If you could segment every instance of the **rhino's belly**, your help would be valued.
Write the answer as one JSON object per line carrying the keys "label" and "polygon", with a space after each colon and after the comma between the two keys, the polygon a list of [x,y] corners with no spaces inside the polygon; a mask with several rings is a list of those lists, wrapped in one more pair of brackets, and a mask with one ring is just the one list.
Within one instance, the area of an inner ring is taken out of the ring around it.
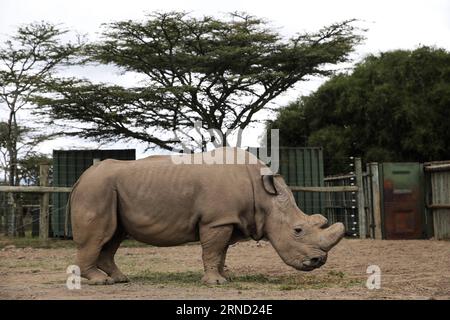
{"label": "rhino's belly", "polygon": [[167,179],[163,179],[154,173],[151,176],[148,172],[142,173],[140,177],[133,173],[134,184],[126,183],[123,181],[119,181],[118,186],[118,209],[122,224],[130,235],[137,240],[156,246],[168,246],[177,245],[198,240],[198,226],[199,216],[192,212],[197,212],[193,206],[194,198],[193,189],[190,185],[184,186],[178,181],[172,182],[173,178]]}
{"label": "rhino's belly", "polygon": [[160,215],[155,215],[148,212],[132,212],[134,213],[121,214],[121,222],[127,233],[132,237],[138,241],[157,246],[173,246],[195,241],[199,241],[198,232],[198,228],[196,223],[190,221],[191,219],[181,216],[177,218],[172,217],[172,214],[168,213],[165,217]]}

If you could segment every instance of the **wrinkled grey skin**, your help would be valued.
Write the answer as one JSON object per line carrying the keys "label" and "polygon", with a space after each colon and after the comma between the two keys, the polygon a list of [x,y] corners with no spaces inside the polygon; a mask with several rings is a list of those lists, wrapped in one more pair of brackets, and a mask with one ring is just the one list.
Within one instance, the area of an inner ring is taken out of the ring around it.
{"label": "wrinkled grey skin", "polygon": [[[77,261],[82,276],[88,279],[90,284],[109,284],[129,281],[114,263],[114,256],[122,240],[128,235],[139,241],[157,246],[173,246],[200,240],[205,273],[202,280],[207,283],[221,284],[227,280],[224,271],[225,256],[229,245],[243,239],[268,239],[285,263],[299,270],[310,271],[326,263],[327,253],[344,236],[344,226],[338,223],[326,228],[327,219],[320,215],[307,216],[296,206],[292,193],[286,185],[281,176],[275,176],[272,181],[266,177],[262,178],[260,169],[266,166],[241,149],[231,148],[222,148],[206,154],[223,157],[225,152],[245,157],[247,164],[175,164],[171,156],[154,156],[135,161],[105,160],[86,170],[74,187],[69,200],[73,237],[78,246]],[[202,154],[184,156],[198,159]]]}

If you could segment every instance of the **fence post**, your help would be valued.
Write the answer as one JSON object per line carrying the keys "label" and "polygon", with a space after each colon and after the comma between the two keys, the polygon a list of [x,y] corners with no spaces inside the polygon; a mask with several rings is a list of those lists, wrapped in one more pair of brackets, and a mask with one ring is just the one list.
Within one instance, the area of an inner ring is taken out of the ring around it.
{"label": "fence post", "polygon": [[365,239],[367,234],[366,227],[366,222],[365,203],[364,190],[362,170],[362,163],[361,158],[355,158],[355,168],[356,182],[358,187],[357,198],[358,207],[359,229],[359,235],[361,239]]}
{"label": "fence post", "polygon": [[380,193],[379,174],[378,163],[369,163],[371,175],[372,192],[373,213],[375,229],[374,236],[375,239],[382,239],[381,218],[381,197]]}
{"label": "fence post", "polygon": [[16,204],[15,197],[13,193],[8,193],[8,204],[10,205],[6,214],[7,215],[6,224],[6,234],[10,236],[15,236],[16,234],[15,230],[16,228]]}
{"label": "fence post", "polygon": [[[49,233],[49,193],[42,193],[40,201],[40,221],[39,226],[40,230],[39,235],[42,240],[47,240]],[[40,186],[48,186],[48,181],[49,165],[40,165]]]}

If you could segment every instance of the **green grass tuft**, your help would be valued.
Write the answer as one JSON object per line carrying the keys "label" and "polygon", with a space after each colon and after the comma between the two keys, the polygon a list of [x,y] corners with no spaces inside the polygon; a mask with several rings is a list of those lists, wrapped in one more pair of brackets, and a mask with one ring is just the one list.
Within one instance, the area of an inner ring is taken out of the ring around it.
{"label": "green grass tuft", "polygon": [[154,272],[150,270],[145,270],[135,275],[130,276],[130,280],[134,280],[147,283],[154,284],[175,284],[179,285],[194,284],[199,284],[203,275],[201,272],[188,271],[184,272]]}
{"label": "green grass tuft", "polygon": [[[258,289],[263,289],[280,290],[284,291],[291,290],[317,289],[340,286],[345,287],[360,285],[362,280],[348,279],[343,272],[330,272],[325,275],[288,275],[270,276],[258,273],[254,274],[246,274],[240,275],[232,274],[230,282],[220,286],[222,288],[230,288],[239,290]],[[154,272],[150,270],[146,270],[130,277],[132,281],[136,281],[158,285],[189,286],[208,286],[201,283],[203,273],[199,271],[173,272]]]}

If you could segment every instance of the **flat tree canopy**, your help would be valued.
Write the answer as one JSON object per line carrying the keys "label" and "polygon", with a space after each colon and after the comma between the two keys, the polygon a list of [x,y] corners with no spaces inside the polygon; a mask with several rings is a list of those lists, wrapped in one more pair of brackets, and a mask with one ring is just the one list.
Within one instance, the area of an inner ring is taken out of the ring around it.
{"label": "flat tree canopy", "polygon": [[369,56],[358,65],[351,74],[343,74],[335,76],[324,84],[314,93],[280,110],[276,120],[269,124],[269,128],[280,128],[280,144],[288,146],[308,145],[324,147],[324,156],[328,173],[339,173],[348,171],[349,156],[361,156],[366,161],[414,161],[421,162],[450,159],[450,53],[443,49],[421,47],[413,51],[399,50]]}
{"label": "flat tree canopy", "polygon": [[312,75],[331,75],[332,65],[348,61],[349,54],[362,39],[351,20],[333,24],[313,33],[304,33],[288,39],[270,27],[265,20],[244,14],[230,14],[225,20],[208,16],[197,18],[182,12],[150,14],[145,21],[120,21],[104,25],[103,40],[88,46],[84,52],[86,61],[119,67],[124,72],[134,72],[144,76],[145,80],[138,86],[124,87],[102,83],[96,84],[80,79],[67,79],[55,81],[47,87],[49,95],[35,99],[43,112],[50,112],[52,119],[87,124],[82,130],[73,129],[70,133],[84,137],[112,140],[133,138],[169,150],[177,146],[186,136],[175,134],[174,130],[185,133],[201,120],[203,129],[217,129],[223,134],[248,127],[256,113],[266,107],[269,102],[294,85]]}

